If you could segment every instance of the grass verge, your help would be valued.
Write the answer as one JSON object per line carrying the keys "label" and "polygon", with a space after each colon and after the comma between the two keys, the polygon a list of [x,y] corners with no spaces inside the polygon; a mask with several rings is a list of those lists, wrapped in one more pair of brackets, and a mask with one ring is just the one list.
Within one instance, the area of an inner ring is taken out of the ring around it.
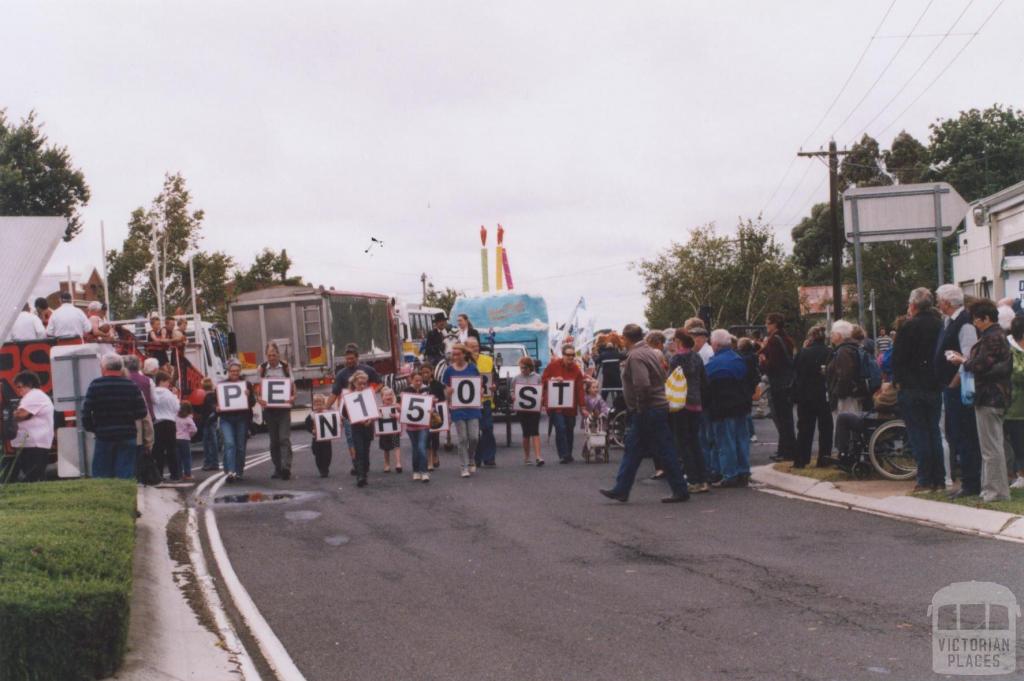
{"label": "grass verge", "polygon": [[15,681],[74,681],[103,678],[116,671],[124,655],[128,631],[136,503],[136,483],[122,480],[84,480],[8,485],[0,491],[0,679]]}
{"label": "grass verge", "polygon": [[969,507],[999,511],[1019,515],[1024,515],[1024,490],[1011,490],[1011,497],[1010,501],[990,502],[983,502],[980,496],[961,498],[950,501],[948,492],[942,491],[938,492],[920,493],[912,496],[930,500],[956,504]]}
{"label": "grass verge", "polygon": [[786,461],[773,464],[773,469],[781,472],[810,478],[822,481],[835,482],[844,481],[853,479],[852,477],[840,469],[834,466],[820,468],[810,465],[801,469],[794,469],[792,462]]}

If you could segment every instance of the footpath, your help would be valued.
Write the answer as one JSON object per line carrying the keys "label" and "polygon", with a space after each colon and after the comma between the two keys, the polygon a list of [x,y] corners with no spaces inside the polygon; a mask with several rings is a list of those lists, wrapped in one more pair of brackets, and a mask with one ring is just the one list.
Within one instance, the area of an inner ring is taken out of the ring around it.
{"label": "footpath", "polygon": [[136,524],[133,585],[127,654],[120,670],[111,678],[120,681],[238,681],[242,677],[236,652],[229,651],[214,625],[205,600],[197,587],[195,575],[188,559],[189,543],[186,530],[187,518],[179,490],[157,487],[139,487],[138,510],[141,515]]}
{"label": "footpath", "polygon": [[1024,516],[1004,512],[924,499],[908,495],[914,482],[903,483],[891,481],[859,481],[829,482],[777,470],[771,465],[753,467],[751,477],[756,482],[768,488],[762,491],[776,491],[816,502],[942,528],[953,531],[1024,543]]}

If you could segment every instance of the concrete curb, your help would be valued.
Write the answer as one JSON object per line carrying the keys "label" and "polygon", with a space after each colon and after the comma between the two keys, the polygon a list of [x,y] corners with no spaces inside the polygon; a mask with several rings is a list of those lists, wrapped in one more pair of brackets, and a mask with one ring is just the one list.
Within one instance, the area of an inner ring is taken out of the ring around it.
{"label": "concrete curb", "polygon": [[868,497],[841,491],[833,483],[781,472],[774,469],[772,465],[754,467],[750,474],[754,481],[775,489],[810,500],[835,505],[903,520],[936,526],[955,531],[1024,543],[1024,517],[1008,513],[984,509],[980,509],[908,496],[895,496],[882,498]]}

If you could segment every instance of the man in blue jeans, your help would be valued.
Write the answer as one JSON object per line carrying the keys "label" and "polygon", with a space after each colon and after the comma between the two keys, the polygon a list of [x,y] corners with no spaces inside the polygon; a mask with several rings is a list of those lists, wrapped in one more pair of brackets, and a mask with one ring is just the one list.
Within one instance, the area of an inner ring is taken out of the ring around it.
{"label": "man in blue jeans", "polygon": [[676,503],[688,501],[690,496],[685,478],[677,456],[668,417],[668,403],[664,388],[667,375],[662,354],[644,343],[642,330],[638,325],[628,324],[622,333],[628,351],[622,372],[624,396],[629,416],[624,446],[624,453],[613,489],[599,489],[604,497],[622,502],[628,501],[629,495],[644,454],[657,452],[667,474],[666,479],[672,491],[671,496],[662,499],[662,503]]}
{"label": "man in blue jeans", "polygon": [[943,330],[943,323],[938,312],[933,306],[933,296],[927,288],[917,288],[911,292],[908,303],[908,320],[899,328],[893,347],[892,362],[895,386],[900,390],[898,398],[901,415],[906,424],[910,445],[918,464],[917,483],[913,492],[933,491],[945,488],[945,472],[939,423],[942,409],[942,386],[935,365],[935,355]]}
{"label": "man in blue jeans", "polygon": [[149,412],[138,386],[125,376],[122,357],[110,353],[101,359],[101,376],[91,382],[87,390],[81,413],[84,429],[95,434],[95,441],[91,477],[133,479],[137,451],[136,434],[136,421],[147,417]]}
{"label": "man in blue jeans", "polygon": [[752,398],[759,379],[757,371],[753,363],[733,350],[731,335],[724,329],[715,329],[711,335],[711,345],[715,354],[707,364],[708,391],[704,407],[711,420],[713,435],[717,446],[722,478],[712,485],[719,488],[745,487],[749,484],[750,470],[749,456],[751,434],[746,421],[752,407]]}
{"label": "man in blue jeans", "polygon": [[[568,341],[563,347],[561,360],[552,360],[545,369],[542,376],[542,401],[556,433],[556,448],[561,464],[568,464],[574,461],[572,454],[574,433],[577,412],[581,412],[584,418],[588,417],[584,399],[583,373],[575,360],[575,347]],[[547,407],[552,403],[548,391],[553,384],[561,391],[560,395],[566,397],[568,406],[560,407]]]}

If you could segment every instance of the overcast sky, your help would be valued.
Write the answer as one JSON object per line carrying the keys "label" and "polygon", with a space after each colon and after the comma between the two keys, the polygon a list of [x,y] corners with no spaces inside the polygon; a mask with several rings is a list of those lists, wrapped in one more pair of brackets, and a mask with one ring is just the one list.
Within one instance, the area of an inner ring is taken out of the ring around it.
{"label": "overcast sky", "polygon": [[[1024,1],[1008,0],[938,82],[927,87],[983,23],[1000,0],[903,0],[747,2],[286,2],[58,2],[7,0],[0,29],[0,104],[14,120],[35,109],[52,141],[68,146],[92,190],[84,234],[57,249],[49,270],[100,265],[99,222],[106,222],[108,248],[120,245],[130,211],[155,197],[166,171],[181,171],[206,216],[204,247],[225,250],[245,264],[264,246],[288,249],[297,273],[316,284],[418,297],[420,271],[439,284],[480,290],[478,228],[503,223],[516,287],[546,295],[553,320],[563,319],[582,294],[600,326],[642,319],[641,283],[627,265],[687,237],[689,228],[714,220],[724,230],[763,210],[787,242],[792,224],[817,200],[826,200],[826,169],[813,159],[790,162],[801,143],[816,149],[832,135],[844,146],[866,128],[886,146],[902,127],[925,140],[929,121],[997,102],[1020,105]],[[871,45],[840,99],[815,130],[863,50]],[[364,255],[372,235],[385,245]],[[870,38],[892,4],[877,38]]]}

